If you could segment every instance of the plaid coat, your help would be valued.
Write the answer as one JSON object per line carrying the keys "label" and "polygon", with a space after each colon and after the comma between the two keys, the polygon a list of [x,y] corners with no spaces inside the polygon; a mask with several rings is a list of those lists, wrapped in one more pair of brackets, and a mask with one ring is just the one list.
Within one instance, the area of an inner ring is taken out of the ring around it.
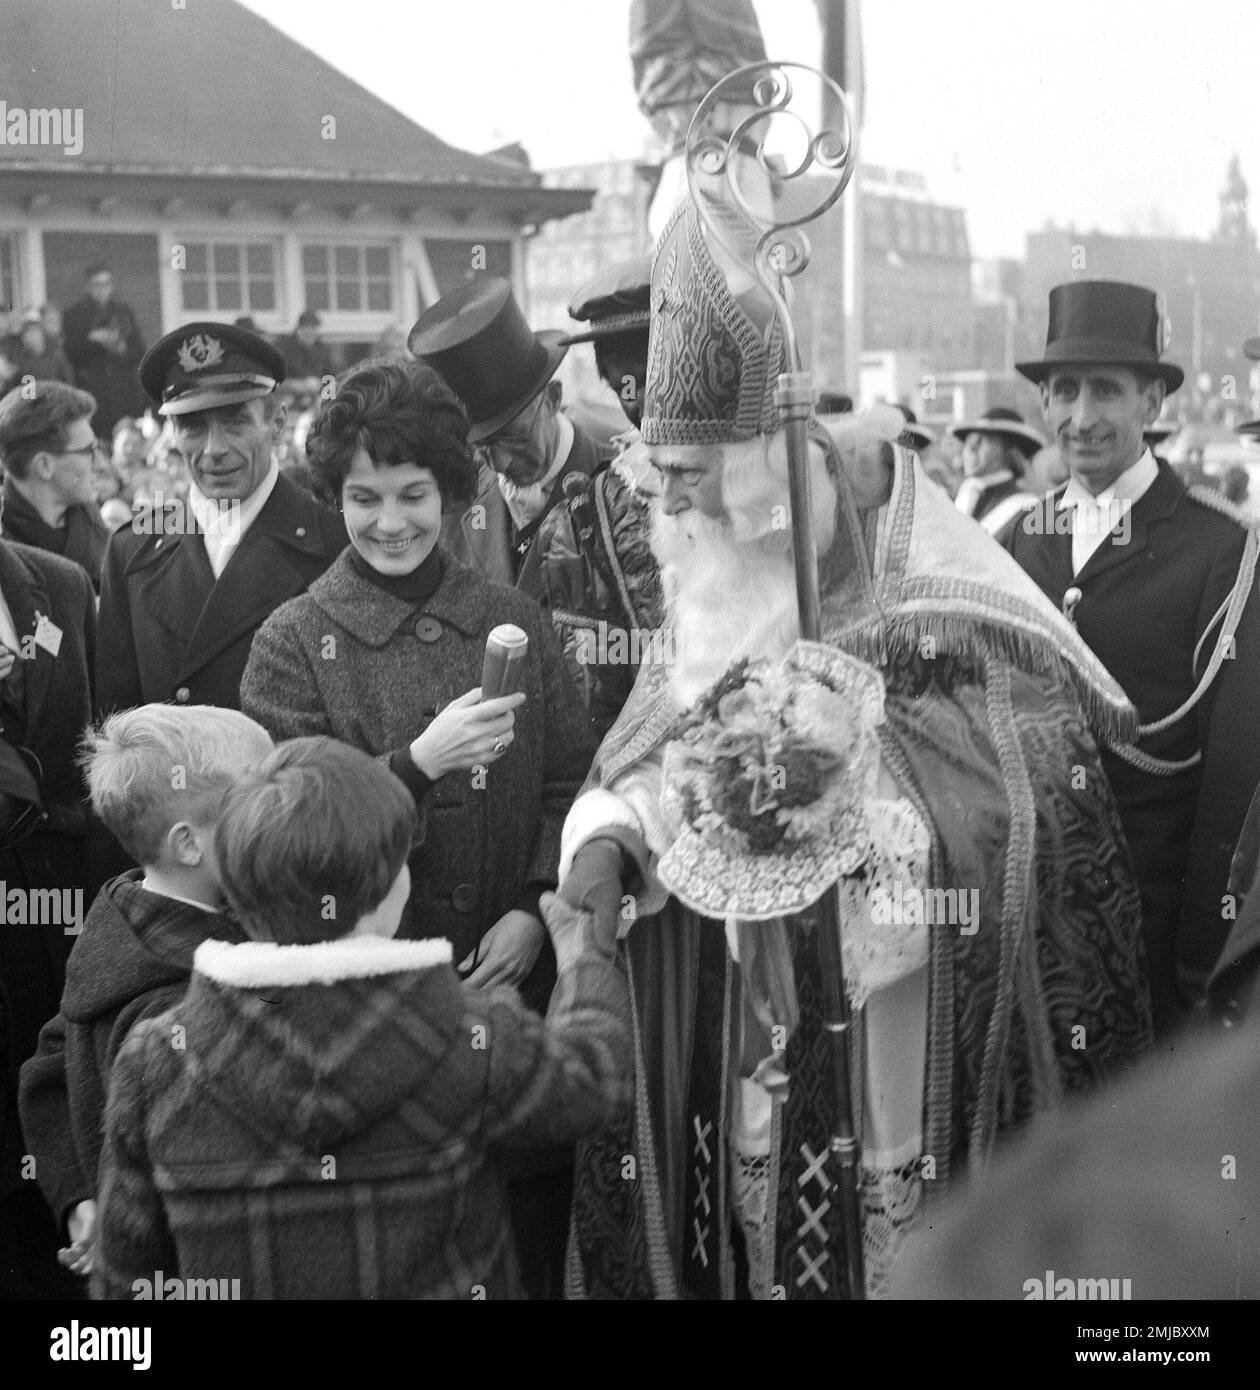
{"label": "plaid coat", "polygon": [[626,980],[610,953],[582,944],[591,920],[572,912],[552,928],[562,969],[546,1021],[524,1008],[514,990],[475,991],[461,985],[451,967],[450,943],[353,938],[309,946],[207,943],[199,948],[187,997],[177,1008],[136,1028],[115,1062],[101,1173],[98,1256],[92,1291],[99,1298],[128,1299],[137,1280],[178,1273],[184,1279],[240,1279],[241,1297],[259,1299],[464,1299],[517,1297],[517,1272],[495,1148],[569,1141],[623,1111],[629,1100],[629,1019]]}

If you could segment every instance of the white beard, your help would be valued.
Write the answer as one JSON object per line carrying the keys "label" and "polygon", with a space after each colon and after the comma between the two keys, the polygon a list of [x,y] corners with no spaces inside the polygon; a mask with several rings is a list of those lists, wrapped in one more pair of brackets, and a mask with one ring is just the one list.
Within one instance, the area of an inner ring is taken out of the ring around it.
{"label": "white beard", "polygon": [[800,634],[790,532],[776,531],[751,540],[737,540],[729,522],[710,519],[691,509],[674,518],[658,511],[653,520],[652,549],[662,568],[662,581],[673,642],[670,683],[676,697],[687,709],[741,657],[774,661],[784,656]]}

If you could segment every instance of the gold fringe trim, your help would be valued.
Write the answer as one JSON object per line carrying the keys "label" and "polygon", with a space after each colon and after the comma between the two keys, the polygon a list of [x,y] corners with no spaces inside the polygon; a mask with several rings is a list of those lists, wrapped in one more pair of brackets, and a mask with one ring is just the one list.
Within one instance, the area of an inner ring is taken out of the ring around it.
{"label": "gold fringe trim", "polygon": [[858,627],[825,631],[822,638],[877,666],[887,660],[921,653],[926,640],[931,639],[936,656],[959,656],[975,662],[982,669],[986,659],[996,654],[1015,666],[1059,681],[1074,689],[1097,743],[1133,742],[1138,732],[1138,714],[1130,703],[1118,703],[1084,675],[1053,642],[1034,633],[993,620],[936,613],[903,613]]}

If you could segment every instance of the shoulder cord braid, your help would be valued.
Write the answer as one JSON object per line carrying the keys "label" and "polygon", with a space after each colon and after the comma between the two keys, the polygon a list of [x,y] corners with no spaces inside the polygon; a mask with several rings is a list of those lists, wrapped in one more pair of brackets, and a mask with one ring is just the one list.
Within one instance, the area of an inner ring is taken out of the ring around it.
{"label": "shoulder cord braid", "polygon": [[[1161,732],[1188,714],[1198,703],[1213,683],[1228,650],[1232,649],[1234,636],[1244,608],[1251,593],[1260,552],[1260,531],[1248,525],[1245,545],[1233,590],[1223,606],[1225,610],[1221,633],[1207,667],[1195,690],[1181,706],[1160,720],[1139,726],[1139,737]],[[1133,766],[1151,774],[1169,776],[1193,767],[1201,761],[1201,750],[1183,760],[1160,759],[1141,751],[1133,745],[1110,744],[1111,751]],[[1204,639],[1221,617],[1218,609],[1195,648],[1196,660]],[[1220,499],[1210,504],[1237,520],[1237,515],[1227,501]]]}
{"label": "shoulder cord braid", "polygon": [[633,627],[643,627],[641,616],[635,609],[616,551],[608,508],[608,501],[603,487],[596,483],[591,489],[594,496],[596,512],[599,524],[599,537],[602,542],[604,564],[605,578],[611,580],[628,619]]}
{"label": "shoulder cord braid", "polygon": [[1014,717],[1009,668],[1002,662],[990,656],[985,659],[986,702],[1010,814],[1003,883],[998,972],[993,1008],[985,1040],[982,1068],[968,1151],[969,1163],[977,1172],[987,1161],[996,1133],[1000,1078],[1007,1050],[1016,998],[1016,975],[1020,951],[1035,949],[1027,937],[1035,847],[1036,804]]}

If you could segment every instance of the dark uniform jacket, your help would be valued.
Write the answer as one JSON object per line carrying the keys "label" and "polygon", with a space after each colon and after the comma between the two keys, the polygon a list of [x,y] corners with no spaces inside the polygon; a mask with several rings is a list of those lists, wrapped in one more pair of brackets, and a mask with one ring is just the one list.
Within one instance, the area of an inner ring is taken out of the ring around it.
{"label": "dark uniform jacket", "polygon": [[608,464],[613,450],[599,445],[575,425],[573,442],[565,464],[538,519],[525,528],[516,528],[498,485],[497,475],[487,463],[479,471],[477,497],[463,514],[451,513],[443,521],[440,544],[453,558],[493,582],[516,588],[535,600],[544,601],[545,589],[541,548],[537,542],[538,534],[552,509],[563,504],[565,478],[574,473],[592,476]]}
{"label": "dark uniform jacket", "polygon": [[[1007,542],[1011,553],[1057,606],[1071,587],[1081,592],[1074,616],[1080,634],[1135,703],[1143,725],[1162,719],[1190,697],[1210,660],[1220,627],[1208,628],[1234,586],[1245,541],[1245,527],[1189,493],[1168,464],[1160,463],[1155,481],[1130,510],[1128,543],[1119,543],[1123,525],[1098,547],[1078,576],[1072,576],[1072,534],[1055,529],[1057,490],[1024,517]],[[1183,760],[1201,751],[1204,762],[1183,772],[1162,776],[1132,766],[1108,749],[1102,759],[1115,793],[1139,884],[1157,1034],[1178,1023],[1184,1012],[1184,993],[1192,974],[1200,986],[1225,937],[1219,909],[1228,873],[1228,853],[1217,875],[1204,875],[1191,857],[1191,842],[1200,808],[1204,765],[1218,762],[1221,746],[1260,741],[1260,728],[1222,727],[1213,718],[1218,692],[1243,674],[1228,663],[1196,707],[1167,730],[1140,739],[1139,749],[1160,759]],[[1231,826],[1217,827],[1217,837],[1236,842],[1249,792]],[[1195,883],[1195,902],[1183,911],[1187,881]]]}
{"label": "dark uniform jacket", "polygon": [[[144,534],[147,513],[110,537],[102,579],[97,700],[102,714],[150,702],[206,704],[235,709],[240,708],[240,683],[256,630],[275,609],[300,593],[327,568],[347,543],[341,519],[282,476],[216,582],[199,529],[180,534]],[[151,529],[161,530],[161,515],[157,515]]]}

